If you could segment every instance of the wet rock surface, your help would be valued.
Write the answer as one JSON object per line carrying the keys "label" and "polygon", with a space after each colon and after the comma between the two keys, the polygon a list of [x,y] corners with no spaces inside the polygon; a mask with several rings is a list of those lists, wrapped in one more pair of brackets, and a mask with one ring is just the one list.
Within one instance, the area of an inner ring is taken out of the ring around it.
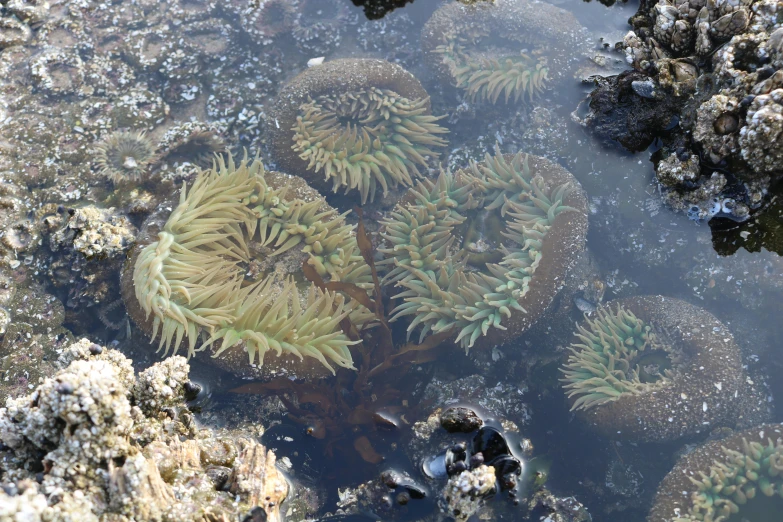
{"label": "wet rock surface", "polygon": [[608,141],[615,141],[627,149],[636,152],[645,150],[659,136],[676,124],[676,119],[679,108],[675,100],[664,95],[661,88],[656,85],[652,78],[639,71],[627,71],[619,75],[606,78],[595,77],[597,86],[588,97],[588,113],[583,117],[577,117],[580,123],[589,127],[600,136]]}

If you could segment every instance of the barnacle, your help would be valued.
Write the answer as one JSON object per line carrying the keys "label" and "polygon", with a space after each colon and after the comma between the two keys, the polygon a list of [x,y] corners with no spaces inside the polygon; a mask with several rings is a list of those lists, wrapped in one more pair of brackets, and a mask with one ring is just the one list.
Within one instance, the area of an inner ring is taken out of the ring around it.
{"label": "barnacle", "polygon": [[17,45],[22,45],[28,42],[32,36],[32,31],[28,25],[13,17],[2,17],[0,20],[0,50]]}
{"label": "barnacle", "polygon": [[386,258],[380,263],[387,268],[383,283],[402,289],[393,297],[401,301],[393,311],[393,319],[411,317],[408,333],[421,326],[421,335],[451,331],[466,350],[478,341],[489,345],[515,338],[540,317],[552,301],[565,274],[584,245],[586,230],[586,202],[577,182],[570,173],[544,159],[522,153],[503,156],[499,152],[494,156],[486,156],[485,161],[454,173],[442,172],[436,182],[424,180],[411,190],[412,200],[397,207],[383,223],[382,235],[387,245],[379,249]]}
{"label": "barnacle", "polygon": [[350,315],[353,324],[361,324],[370,314],[339,293],[320,290],[313,285],[295,282],[296,273],[280,273],[274,265],[255,281],[245,281],[245,275],[256,254],[261,252],[266,259],[289,260],[298,268],[305,259],[324,279],[369,285],[370,271],[361,258],[351,226],[308,187],[291,190],[296,178],[287,180],[284,175],[265,172],[259,160],[250,161],[246,158],[237,165],[232,158],[218,156],[214,168],[201,172],[190,189],[183,187],[179,200],[158,235],[158,239],[136,251],[131,280],[124,275],[123,290],[128,309],[138,324],[149,324],[152,340],[160,334],[159,349],[166,354],[176,352],[185,338],[189,357],[218,343],[212,357],[234,355],[244,349],[251,365],[262,365],[268,351],[297,358],[312,357],[334,372],[332,365],[353,368],[350,346],[356,344],[340,329],[340,322]]}
{"label": "barnacle", "polygon": [[736,421],[741,416],[743,401],[737,397],[746,395],[746,385],[739,349],[727,328],[706,311],[677,299],[659,296],[639,296],[610,302],[598,309],[596,317],[586,319],[576,330],[570,349],[572,353],[562,369],[564,386],[573,410],[597,431],[607,436],[646,441],[663,441],[672,440]]}
{"label": "barnacle", "polygon": [[699,521],[722,522],[733,520],[774,520],[779,517],[780,499],[783,495],[783,424],[766,424],[732,435],[726,439],[712,441],[682,456],[673,469],[660,484],[648,521],[693,522]]}
{"label": "barnacle", "polygon": [[652,327],[621,306],[614,310],[607,307],[599,307],[596,319],[585,318],[585,325],[578,325],[576,335],[579,341],[570,346],[572,354],[563,370],[565,387],[568,397],[575,397],[571,409],[585,409],[619,399],[624,394],[637,394],[646,393],[675,378],[678,365],[678,354],[672,346],[661,340]]}
{"label": "barnacle", "polygon": [[[445,4],[436,11],[422,29],[422,46],[428,63],[443,80],[464,91],[471,100],[491,102],[532,101],[549,86],[553,71],[558,76],[563,74],[563,56],[568,56],[570,41],[578,32],[580,25],[571,14],[545,3],[536,3],[525,0],[499,0],[492,3],[482,3],[466,6],[450,3]],[[562,52],[550,53],[549,49],[558,49]]]}
{"label": "barnacle", "polygon": [[434,149],[447,144],[440,135],[448,132],[436,123],[440,118],[430,115],[430,102],[426,92],[412,75],[398,66],[385,61],[368,59],[352,60],[333,60],[309,69],[298,76],[282,89],[272,115],[272,148],[275,158],[286,171],[297,173],[336,191],[342,187],[347,191],[358,190],[363,203],[373,199],[378,186],[386,194],[389,188],[399,185],[410,186],[415,178],[420,177],[419,167],[427,167],[427,157],[438,157]]}
{"label": "barnacle", "polygon": [[132,181],[136,182],[142,179],[155,155],[155,148],[143,132],[136,132],[120,131],[110,135],[95,147],[95,162],[102,174],[108,177],[115,183],[123,181]]}

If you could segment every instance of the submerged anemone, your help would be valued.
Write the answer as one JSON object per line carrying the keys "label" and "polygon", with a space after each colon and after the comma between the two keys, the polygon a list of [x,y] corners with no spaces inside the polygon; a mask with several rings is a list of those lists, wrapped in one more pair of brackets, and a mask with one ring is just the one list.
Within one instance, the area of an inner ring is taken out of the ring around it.
{"label": "submerged anemone", "polygon": [[427,167],[427,158],[436,158],[439,154],[432,149],[445,146],[447,142],[439,136],[447,131],[436,123],[440,118],[430,115],[430,99],[417,79],[399,66],[381,60],[367,59],[342,59],[328,62],[304,71],[282,88],[270,118],[271,149],[277,162],[285,171],[294,173],[335,192],[342,187],[360,192],[362,204],[373,199],[379,186],[385,195],[389,188],[399,185],[411,186],[414,178],[420,177],[419,167]]}
{"label": "submerged anemone", "polygon": [[340,45],[342,33],[351,18],[351,13],[346,3],[339,0],[298,0],[298,11],[293,23],[292,34],[299,47],[306,51],[317,51],[322,52],[331,50]]}
{"label": "submerged anemone", "polygon": [[227,146],[217,127],[212,124],[192,121],[177,125],[168,130],[163,136],[158,146],[160,159],[168,165],[192,164],[204,168],[211,165],[215,154],[226,152]]}
{"label": "submerged anemone", "polygon": [[407,202],[398,206],[382,224],[385,246],[379,249],[385,259],[380,263],[387,268],[383,283],[401,288],[393,298],[402,301],[393,309],[393,319],[411,317],[408,333],[421,326],[421,338],[430,333],[453,331],[455,338],[466,350],[477,342],[486,346],[503,343],[520,335],[547,310],[579,252],[584,248],[587,225],[586,200],[576,179],[563,168],[543,158],[524,154],[502,155],[498,151],[495,156],[486,156],[485,161],[454,173],[442,172],[435,183],[425,179],[412,190]]}
{"label": "submerged anemone", "polygon": [[665,441],[699,433],[741,419],[739,395],[746,393],[745,380],[739,349],[728,329],[713,316],[704,310],[677,299],[658,296],[642,296],[608,302],[600,308],[593,319],[586,317],[584,323],[578,326],[570,349],[572,353],[562,370],[564,386],[572,408],[595,429],[606,436],[645,441]]}
{"label": "submerged anemone", "polygon": [[[176,352],[185,340],[189,357],[218,343],[211,351],[219,365],[247,375],[248,366],[264,366],[266,354],[271,351],[279,357],[273,364],[284,367],[307,356],[334,372],[333,365],[353,368],[349,347],[355,343],[340,329],[340,322],[348,316],[354,324],[362,325],[371,314],[339,293],[319,290],[314,284],[304,283],[300,270],[305,261],[326,280],[350,282],[368,287],[371,279],[369,267],[362,260],[351,225],[300,179],[265,171],[259,160],[239,162],[219,156],[213,169],[201,171],[191,188],[182,187],[178,203],[157,233],[157,240],[137,248],[123,275],[123,297],[134,321],[149,331],[153,340],[160,335],[159,348],[166,355]],[[154,218],[146,233],[154,233],[157,226]]]}
{"label": "submerged anemone", "polygon": [[155,148],[144,132],[132,132],[122,131],[113,133],[95,147],[95,153],[94,160],[99,169],[100,173],[108,177],[115,183],[126,181],[136,182],[140,181],[155,158]]}
{"label": "submerged anemone", "polygon": [[[573,15],[549,4],[524,0],[499,0],[491,3],[482,2],[467,6],[451,2],[440,7],[422,29],[422,46],[429,64],[443,80],[462,90],[472,101],[486,101],[492,103],[526,100],[531,101],[548,86],[555,65],[558,75],[562,74],[557,54],[568,55],[565,46],[580,27]],[[549,57],[545,56],[545,51],[552,47],[564,51]]]}
{"label": "submerged anemone", "polygon": [[242,28],[258,43],[267,44],[272,43],[277,36],[284,35],[292,29],[296,14],[297,0],[259,0],[255,5],[251,5],[240,13],[239,17]]}
{"label": "submerged anemone", "polygon": [[783,424],[766,424],[733,435],[725,439],[711,441],[681,457],[673,469],[660,483],[648,522],[726,522],[730,520],[778,520],[783,501]]}

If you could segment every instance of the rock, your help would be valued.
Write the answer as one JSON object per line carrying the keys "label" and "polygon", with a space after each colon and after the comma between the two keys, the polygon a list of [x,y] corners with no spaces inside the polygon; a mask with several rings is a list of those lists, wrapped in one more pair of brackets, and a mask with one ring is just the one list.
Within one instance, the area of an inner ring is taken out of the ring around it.
{"label": "rock", "polygon": [[597,87],[590,94],[588,98],[589,114],[579,122],[590,128],[602,138],[615,141],[627,149],[633,151],[640,151],[646,149],[656,136],[671,126],[673,120],[679,109],[676,101],[670,97],[656,95],[655,81],[646,74],[636,71],[627,71],[615,76],[595,79]]}
{"label": "rock", "polygon": [[[66,348],[56,362],[65,367],[39,385],[30,395],[8,400],[5,408],[0,408],[0,474],[11,483],[0,494],[0,520],[19,520],[21,515],[38,513],[46,520],[76,519],[86,522],[101,519],[174,521],[239,519],[241,515],[260,509],[265,520],[280,521],[279,507],[288,492],[288,484],[275,466],[275,454],[248,436],[253,430],[241,432],[198,430],[184,402],[189,366],[183,357],[173,357],[156,364],[136,376],[129,360],[113,349],[96,350],[91,342],[84,338]],[[215,473],[215,467],[223,467],[223,473]]]}
{"label": "rock", "polygon": [[458,432],[465,433],[469,433],[475,431],[482,426],[483,422],[474,411],[464,407],[450,407],[441,414],[440,421],[441,427],[450,433],[454,433]]}

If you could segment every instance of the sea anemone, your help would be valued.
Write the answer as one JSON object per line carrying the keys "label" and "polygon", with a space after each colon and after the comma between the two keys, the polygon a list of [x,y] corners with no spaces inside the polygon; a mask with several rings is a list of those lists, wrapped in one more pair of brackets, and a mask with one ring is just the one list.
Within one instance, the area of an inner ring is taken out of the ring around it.
{"label": "sea anemone", "polygon": [[258,43],[267,44],[271,43],[276,37],[287,33],[292,29],[296,13],[297,0],[260,0],[256,5],[252,5],[243,11],[239,17],[242,28]]}
{"label": "sea anemone", "polygon": [[732,435],[725,439],[711,441],[681,457],[673,469],[661,482],[648,521],[653,522],[726,522],[730,520],[778,520],[783,492],[783,424],[766,424]]}
{"label": "sea anemone", "polygon": [[614,310],[603,306],[598,309],[596,319],[585,318],[586,326],[578,325],[576,335],[581,342],[571,346],[572,354],[563,370],[568,398],[576,397],[570,410],[579,410],[617,400],[624,394],[639,394],[648,393],[676,378],[681,362],[681,355],[675,347],[665,341],[652,327],[621,306]]}
{"label": "sea anemone", "polygon": [[136,132],[120,131],[110,135],[103,141],[96,145],[94,161],[98,167],[100,173],[108,177],[115,183],[126,181],[138,182],[142,179],[155,156],[155,148],[143,132]]}
{"label": "sea anemone", "polygon": [[304,71],[282,89],[269,119],[274,158],[285,171],[301,175],[336,192],[340,188],[359,191],[362,203],[373,199],[378,186],[385,195],[390,187],[413,185],[413,178],[420,177],[419,167],[427,167],[427,157],[438,157],[433,148],[446,146],[446,142],[440,135],[448,132],[436,123],[440,119],[431,115],[429,97],[416,78],[399,66],[381,60],[367,59],[342,59],[328,62]]}
{"label": "sea anemone", "polygon": [[215,154],[222,153],[227,150],[226,144],[217,127],[207,123],[193,121],[180,124],[166,131],[158,145],[160,160],[169,165],[193,164],[206,169],[212,164]]}
{"label": "sea anemone", "polygon": [[668,441],[732,423],[743,417],[740,407],[747,390],[739,349],[728,329],[713,316],[704,310],[677,299],[659,296],[641,296],[608,302],[599,308],[594,318],[586,317],[584,323],[578,326],[570,349],[572,353],[562,369],[564,386],[573,410],[599,432],[609,437],[646,441]]}
{"label": "sea anemone", "polygon": [[397,207],[383,223],[382,235],[386,243],[380,250],[385,258],[380,264],[388,269],[382,282],[402,289],[392,298],[402,300],[393,310],[393,319],[411,316],[408,334],[421,325],[421,338],[430,333],[453,331],[455,338],[466,350],[480,340],[482,345],[492,346],[517,337],[545,312],[585,243],[587,225],[586,200],[575,178],[561,167],[545,159],[521,153],[503,156],[498,150],[495,156],[487,155],[483,164],[472,162],[469,168],[456,173],[442,172],[435,183],[425,179],[412,189],[410,199]]}
{"label": "sea anemone", "polygon": [[[333,365],[353,368],[349,347],[355,343],[340,329],[340,322],[348,316],[358,326],[370,312],[338,293],[317,289],[314,284],[300,283],[302,262],[306,261],[326,280],[353,282],[368,288],[371,279],[369,267],[362,261],[351,226],[300,179],[265,171],[260,161],[245,159],[237,165],[231,157],[218,156],[214,168],[200,172],[192,187],[181,189],[179,201],[152,242],[137,248],[123,276],[123,295],[131,317],[155,338],[160,335],[159,348],[165,355],[176,352],[185,338],[189,357],[219,342],[212,355],[232,369],[264,364],[267,352],[272,351],[282,360],[312,358],[333,372]],[[152,226],[144,227],[148,234],[158,227],[153,216]],[[256,274],[248,281],[246,274]]]}
{"label": "sea anemone", "polygon": [[306,51],[328,51],[340,45],[342,33],[351,18],[351,12],[346,3],[339,0],[299,0],[298,11],[293,23],[292,34],[299,47]]}
{"label": "sea anemone", "polygon": [[[477,3],[466,7],[453,2],[445,4],[434,13],[422,29],[422,47],[429,64],[443,80],[464,91],[471,100],[493,103],[526,100],[531,101],[549,85],[553,64],[562,75],[560,59],[569,54],[564,48],[581,26],[570,13],[546,3],[535,3],[524,0],[499,0],[491,3]],[[563,51],[548,57],[544,54],[551,47]]]}

